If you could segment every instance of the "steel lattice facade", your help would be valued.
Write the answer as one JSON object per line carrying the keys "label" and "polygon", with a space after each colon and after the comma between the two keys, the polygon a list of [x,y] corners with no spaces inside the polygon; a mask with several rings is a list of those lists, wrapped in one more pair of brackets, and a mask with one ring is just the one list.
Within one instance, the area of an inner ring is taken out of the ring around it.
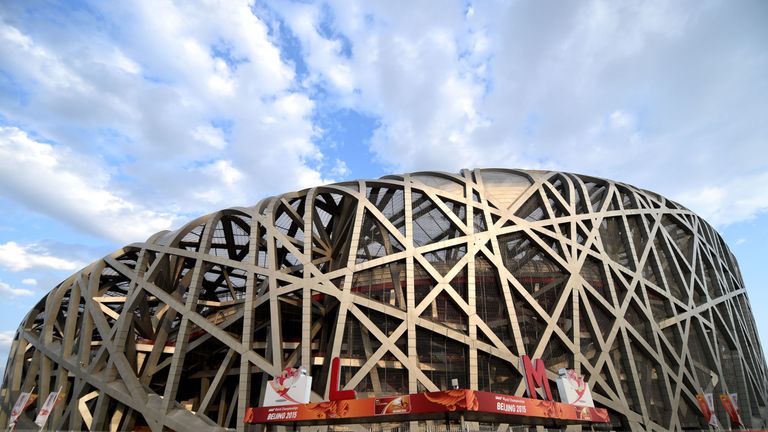
{"label": "steel lattice facade", "polygon": [[[559,172],[488,169],[453,174],[424,172],[322,186],[263,200],[255,207],[226,209],[194,220],[178,231],[158,233],[145,242],[132,244],[90,265],[55,287],[24,319],[13,342],[3,382],[1,423],[20,392],[36,388],[38,410],[46,393],[63,386],[66,397],[49,420],[51,429],[130,430],[140,428],[186,430],[234,427],[241,429],[245,407],[258,405],[265,381],[288,366],[305,366],[313,377],[313,400],[327,397],[329,363],[334,355],[342,358],[342,384],[360,394],[379,395],[447,389],[455,377],[461,387],[519,395],[525,391],[517,360],[523,354],[544,359],[553,380],[559,367],[574,367],[589,381],[596,403],[610,410],[616,429],[669,430],[705,427],[695,397],[698,392],[737,393],[743,418],[751,428],[766,425],[768,385],[765,364],[746,291],[734,257],[714,228],[685,208],[652,192],[608,180]],[[727,416],[718,402],[719,419],[727,425]]]}

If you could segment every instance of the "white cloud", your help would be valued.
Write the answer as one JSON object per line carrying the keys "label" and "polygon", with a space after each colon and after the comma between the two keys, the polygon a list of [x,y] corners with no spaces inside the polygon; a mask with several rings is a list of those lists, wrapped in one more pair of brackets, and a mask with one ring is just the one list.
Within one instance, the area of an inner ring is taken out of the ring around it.
{"label": "white cloud", "polygon": [[333,167],[331,168],[330,173],[331,175],[336,176],[342,178],[348,174],[349,170],[346,163],[342,160],[336,159]]}
{"label": "white cloud", "polygon": [[616,110],[610,114],[611,126],[617,129],[623,129],[632,128],[634,125],[634,119],[630,114],[620,110]]}
{"label": "white cloud", "polygon": [[217,149],[224,149],[227,144],[222,131],[211,126],[206,125],[204,126],[197,126],[192,133],[193,137],[202,143]]}
{"label": "white cloud", "polygon": [[[434,9],[393,4],[361,5],[342,1],[332,3],[332,11],[328,12],[322,5],[280,3],[277,8],[301,43],[311,82],[320,82],[343,104],[372,114],[381,119],[381,127],[377,129],[371,141],[372,148],[382,162],[399,170],[422,168],[455,169],[459,160],[461,165],[474,164],[491,159],[474,150],[479,147],[474,136],[491,125],[493,120],[479,110],[486,89],[484,81],[488,72],[489,40],[483,29],[466,23],[464,15],[472,19],[474,11],[456,5]],[[351,48],[343,50],[344,38],[350,40]],[[325,31],[330,26],[336,33]],[[490,143],[496,148],[503,143]]]}
{"label": "white cloud", "polygon": [[[68,196],[86,201],[81,212],[54,200],[51,194],[12,195],[29,207],[102,235],[112,226],[141,228],[133,232],[120,228],[120,239],[137,240],[172,223],[177,212],[197,214],[230,204],[249,205],[268,194],[309,186],[343,175],[334,161],[346,158],[323,153],[316,140],[324,132],[311,121],[318,109],[349,108],[376,119],[378,126],[369,143],[377,162],[392,171],[492,166],[547,167],[611,177],[675,197],[700,194],[745,175],[759,175],[768,170],[758,157],[768,132],[760,115],[768,110],[768,60],[762,55],[766,29],[747,5],[653,2],[630,4],[595,1],[567,4],[555,9],[541,2],[524,2],[433,5],[390,2],[361,4],[347,0],[335,0],[323,5],[283,2],[255,6],[245,0],[222,4],[149,1],[93,6],[98,22],[86,14],[54,24],[14,18],[29,12],[10,5],[0,29],[0,59],[15,91],[0,92],[0,115],[44,147],[28,165],[66,167],[54,179],[66,178],[87,192]],[[762,210],[758,202],[733,203],[728,193],[722,205],[743,208],[743,218]],[[295,48],[282,37],[285,29],[301,46]],[[4,189],[21,190],[4,178]]]}
{"label": "white cloud", "polygon": [[707,184],[684,191],[673,197],[677,201],[683,204],[706,219],[710,223],[721,226],[755,218],[758,213],[768,211],[768,173],[753,175],[748,175],[717,184]]}
{"label": "white cloud", "polygon": [[32,139],[23,131],[14,127],[0,127],[0,191],[6,195],[14,198],[35,210],[53,214],[84,230],[122,241],[138,241],[157,231],[169,228],[174,220],[173,214],[155,212],[118,196],[110,190],[108,174],[100,169],[98,164],[84,164],[81,155],[74,155],[69,149],[38,142]]}
{"label": "white cloud", "polygon": [[[5,127],[3,140],[15,143],[16,154],[7,164],[22,162],[34,170],[23,176],[2,169],[0,192],[34,209],[86,231],[123,242],[142,240],[149,234],[174,226],[178,213],[199,214],[229,205],[251,205],[266,195],[309,186],[323,181],[319,162],[325,157],[314,142],[320,131],[311,122],[316,104],[295,80],[293,65],[284,61],[265,22],[255,15],[249,1],[196,4],[147,1],[93,6],[97,21],[87,13],[55,24],[13,19],[0,23],[0,59],[17,92],[0,92],[0,113],[13,127]],[[19,147],[34,148],[38,154],[25,160],[18,152]],[[9,6],[6,16],[36,13]],[[43,168],[36,183],[29,181],[36,169]],[[111,26],[119,32],[104,31]]]}
{"label": "white cloud", "polygon": [[206,178],[211,180],[207,185],[196,192],[195,195],[197,199],[219,206],[231,206],[243,199],[244,196],[240,190],[241,182],[244,178],[244,174],[237,169],[230,160],[217,160],[195,170]]}
{"label": "white cloud", "polygon": [[0,369],[5,370],[6,362],[8,358],[10,349],[15,335],[15,331],[11,330],[4,330],[0,332]]}
{"label": "white cloud", "polygon": [[[0,266],[11,271],[16,272],[33,268],[47,268],[57,270],[75,270],[82,266],[81,263],[53,256],[43,247],[34,244],[26,245],[21,245],[11,241],[0,245]],[[25,279],[24,284],[36,284],[35,279]]]}
{"label": "white cloud", "polygon": [[34,286],[38,284],[37,280],[32,278],[26,278],[22,280],[22,284],[27,285]]}
{"label": "white cloud", "polygon": [[326,88],[336,96],[343,97],[354,91],[357,85],[355,73],[343,53],[343,44],[339,39],[331,37],[327,38],[319,33],[320,23],[326,18],[322,5],[305,4],[284,2],[278,2],[273,5],[278,9],[286,23],[295,36],[300,40],[305,61],[310,69],[309,83],[316,84],[325,84]]}
{"label": "white cloud", "polygon": [[[475,166],[545,167],[608,177],[660,192],[694,208],[721,224],[747,219],[766,209],[759,192],[750,197],[732,190],[768,172],[763,155],[768,125],[762,118],[768,110],[768,61],[764,46],[768,33],[754,4],[745,3],[733,8],[728,2],[649,2],[634,4],[593,1],[565,4],[555,9],[543,2],[478,3],[467,7],[457,4],[434,7],[393,2],[361,5],[347,0],[331,1],[329,13],[322,14],[322,6],[300,4],[277,7],[308,53],[305,58],[311,78],[328,81],[339,102],[377,117],[379,125],[371,141],[371,151],[392,171],[439,169],[453,170]],[[347,68],[346,81],[354,84],[345,88],[334,84],[329,78],[337,64]],[[341,36],[349,41],[351,57],[337,47]],[[707,203],[705,196],[713,194],[718,200]],[[712,209],[717,204],[721,215]]]}
{"label": "white cloud", "polygon": [[15,331],[9,330],[0,331],[0,350],[5,350],[7,351],[10,347],[13,341],[15,335]]}
{"label": "white cloud", "polygon": [[30,296],[35,295],[33,291],[27,289],[13,288],[8,284],[4,282],[0,281],[0,294],[9,296],[13,297],[24,296]]}
{"label": "white cloud", "polygon": [[220,177],[225,185],[230,186],[236,183],[243,178],[243,174],[233,166],[232,162],[227,160],[219,160],[204,168],[205,171],[211,175]]}

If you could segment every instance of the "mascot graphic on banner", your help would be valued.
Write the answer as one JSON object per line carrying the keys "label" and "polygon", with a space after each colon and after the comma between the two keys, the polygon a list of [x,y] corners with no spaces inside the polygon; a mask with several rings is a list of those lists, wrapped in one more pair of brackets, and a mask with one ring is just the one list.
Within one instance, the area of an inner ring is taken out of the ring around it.
{"label": "mascot graphic on banner", "polygon": [[273,406],[299,404],[309,402],[310,393],[312,378],[306,375],[306,370],[303,368],[299,369],[293,368],[286,368],[281,374],[268,382],[265,393],[264,402],[264,406]]}
{"label": "mascot graphic on banner", "polygon": [[586,407],[594,407],[594,404],[588,383],[573,369],[567,369],[561,368],[559,371],[559,376],[557,380],[558,390],[561,396],[561,400],[566,403]]}

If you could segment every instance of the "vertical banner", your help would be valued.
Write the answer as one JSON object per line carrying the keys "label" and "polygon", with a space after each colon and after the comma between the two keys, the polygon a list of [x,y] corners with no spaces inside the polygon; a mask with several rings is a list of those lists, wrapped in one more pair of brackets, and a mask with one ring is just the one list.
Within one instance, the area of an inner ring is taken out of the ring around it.
{"label": "vertical banner", "polygon": [[714,402],[714,398],[712,393],[705,393],[704,396],[705,399],[710,412],[711,412],[711,416],[708,424],[712,426],[719,427],[719,422],[716,414],[715,413]]}
{"label": "vertical banner", "polygon": [[58,391],[50,393],[46,399],[36,418],[34,422],[36,424],[42,428],[46,422],[51,412],[59,400],[59,396],[61,393],[62,388],[60,387]]}
{"label": "vertical banner", "polygon": [[731,394],[721,394],[720,399],[730,420],[732,427],[742,426],[742,420],[739,413],[737,403],[737,396],[736,392]]}
{"label": "vertical banner", "polygon": [[738,403],[738,397],[737,393],[731,393],[730,396],[731,401],[736,413],[738,417],[739,424],[742,426],[744,425],[740,414],[740,409]]}
{"label": "vertical banner", "polygon": [[23,412],[34,400],[33,397],[30,401],[31,396],[31,392],[21,392],[12,410],[11,414],[9,418],[8,428],[13,428],[18,419]]}
{"label": "vertical banner", "polygon": [[696,396],[700,409],[706,422],[710,425],[717,426],[718,424],[717,418],[714,412],[714,405],[713,398],[711,393],[704,394],[700,393],[696,395]]}

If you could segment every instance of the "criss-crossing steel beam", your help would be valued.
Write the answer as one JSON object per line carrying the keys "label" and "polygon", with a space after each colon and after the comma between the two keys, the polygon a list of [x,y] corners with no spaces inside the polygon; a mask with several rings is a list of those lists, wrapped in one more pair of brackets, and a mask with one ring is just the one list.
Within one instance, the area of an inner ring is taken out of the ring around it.
{"label": "criss-crossing steel beam", "polygon": [[[261,404],[263,384],[287,366],[303,366],[313,375],[312,400],[327,396],[330,358],[342,357],[342,386],[370,396],[447,389],[455,377],[464,387],[518,395],[525,391],[518,361],[522,354],[543,357],[553,380],[559,367],[576,368],[591,385],[595,402],[612,412],[618,429],[675,430],[704,427],[695,398],[699,392],[737,393],[742,415],[748,427],[763,427],[768,421],[768,382],[766,366],[744,284],[732,254],[713,228],[689,210],[654,193],[608,180],[567,173],[479,168],[458,173],[423,172],[321,186],[266,199],[253,207],[227,209],[196,219],[173,233],[158,233],[145,242],[132,244],[90,265],[57,286],[25,317],[13,342],[2,386],[0,423],[5,422],[19,392],[36,391],[39,402],[21,417],[21,427],[28,426],[47,393],[61,387],[65,396],[47,425],[56,429],[127,430],[144,427],[154,430],[247,429],[242,420],[247,407]],[[718,404],[715,411],[727,426],[726,413]]]}

